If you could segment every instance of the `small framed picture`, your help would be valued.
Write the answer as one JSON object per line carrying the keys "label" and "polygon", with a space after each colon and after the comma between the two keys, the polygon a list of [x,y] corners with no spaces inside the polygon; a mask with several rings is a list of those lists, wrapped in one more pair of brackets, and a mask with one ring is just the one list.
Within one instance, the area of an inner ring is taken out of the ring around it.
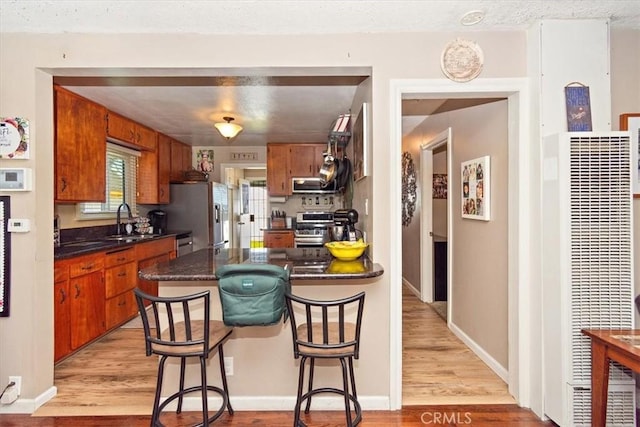
{"label": "small framed picture", "polygon": [[369,146],[368,127],[369,119],[368,104],[364,102],[353,126],[352,143],[353,141],[353,176],[355,182],[369,175],[368,166],[369,158]]}
{"label": "small framed picture", "polygon": [[213,150],[208,150],[204,149],[197,152],[197,165],[198,165],[197,169],[202,172],[208,173],[213,171],[214,167],[214,154]]}
{"label": "small framed picture", "polygon": [[433,199],[447,199],[447,174],[433,174]]}
{"label": "small framed picture", "polygon": [[631,135],[631,146],[632,168],[632,189],[634,198],[640,198],[640,113],[626,113],[620,115],[620,130],[625,131],[630,131]]}
{"label": "small framed picture", "polygon": [[29,120],[19,117],[0,117],[0,159],[29,159]]}
{"label": "small framed picture", "polygon": [[461,163],[462,200],[461,212],[463,218],[487,221],[490,221],[490,156],[485,156]]}

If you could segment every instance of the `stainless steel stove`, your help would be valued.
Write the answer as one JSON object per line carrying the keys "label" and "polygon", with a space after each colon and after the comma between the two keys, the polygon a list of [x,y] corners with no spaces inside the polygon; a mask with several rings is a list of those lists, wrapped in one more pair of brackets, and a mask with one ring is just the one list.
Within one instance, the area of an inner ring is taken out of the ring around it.
{"label": "stainless steel stove", "polygon": [[329,236],[328,227],[333,225],[333,212],[298,212],[296,218],[296,226],[294,234],[294,241],[295,247],[322,247],[325,243],[329,241]]}

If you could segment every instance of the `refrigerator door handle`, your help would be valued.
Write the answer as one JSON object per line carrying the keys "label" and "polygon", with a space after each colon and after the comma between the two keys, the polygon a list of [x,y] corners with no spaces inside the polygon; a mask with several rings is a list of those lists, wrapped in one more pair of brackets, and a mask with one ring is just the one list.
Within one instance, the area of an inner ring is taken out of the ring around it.
{"label": "refrigerator door handle", "polygon": [[214,205],[215,215],[215,221],[216,223],[220,223],[220,205],[216,204]]}

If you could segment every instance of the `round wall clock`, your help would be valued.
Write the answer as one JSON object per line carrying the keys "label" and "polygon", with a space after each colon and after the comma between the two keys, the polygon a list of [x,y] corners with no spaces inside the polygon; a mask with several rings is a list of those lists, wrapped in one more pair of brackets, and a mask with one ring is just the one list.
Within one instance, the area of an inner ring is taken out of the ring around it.
{"label": "round wall clock", "polygon": [[483,53],[478,44],[472,41],[458,38],[451,42],[444,48],[441,58],[441,67],[444,74],[453,81],[462,82],[470,81],[478,76],[482,69],[484,60]]}
{"label": "round wall clock", "polygon": [[415,209],[417,194],[416,196],[417,184],[416,173],[414,163],[411,154],[405,151],[402,155],[402,223],[405,227],[409,225],[412,219]]}

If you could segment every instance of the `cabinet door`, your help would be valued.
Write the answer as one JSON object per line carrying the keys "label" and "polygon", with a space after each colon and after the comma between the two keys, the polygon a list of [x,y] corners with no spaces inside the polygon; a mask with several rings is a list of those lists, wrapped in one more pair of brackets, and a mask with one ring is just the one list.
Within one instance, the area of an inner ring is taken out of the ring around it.
{"label": "cabinet door", "polygon": [[54,283],[54,363],[67,355],[71,352],[70,308],[69,281],[65,280]]}
{"label": "cabinet door", "polygon": [[298,177],[307,177],[318,176],[316,166],[317,162],[316,157],[316,150],[315,152],[316,145],[308,144],[291,144],[289,150],[289,170],[291,178]]}
{"label": "cabinet door", "polygon": [[70,316],[71,348],[76,349],[101,335],[106,330],[105,323],[105,295],[102,271],[96,271],[92,273],[70,279]]}
{"label": "cabinet door", "polygon": [[139,124],[136,124],[135,131],[135,141],[137,146],[142,150],[155,151],[157,147],[157,134],[154,130]]}
{"label": "cabinet door", "polygon": [[289,148],[288,144],[267,144],[267,191],[270,196],[286,196],[291,195],[289,172]]}
{"label": "cabinet door", "polygon": [[137,275],[136,262],[131,262],[119,265],[105,269],[105,298],[111,298],[117,295],[133,289],[137,283]]}
{"label": "cabinet door", "polygon": [[143,151],[138,160],[137,183],[137,203],[142,204],[155,204],[160,203],[158,198],[159,190],[159,178],[158,171],[159,153],[156,151]]}
{"label": "cabinet door", "polygon": [[107,127],[107,135],[118,140],[132,144],[136,143],[136,137],[135,122],[125,117],[113,112],[108,112]]}
{"label": "cabinet door", "polygon": [[182,144],[182,167],[183,171],[188,171],[192,169],[193,169],[192,157],[192,153],[191,146],[190,146],[186,144]]}
{"label": "cabinet door", "polygon": [[170,201],[170,191],[169,193],[170,185],[171,163],[171,139],[165,135],[159,134],[158,137],[157,158],[158,164],[158,204],[168,204]]}
{"label": "cabinet door", "polygon": [[120,325],[125,322],[134,317],[137,312],[137,304],[135,300],[135,296],[132,290],[130,290],[115,297],[107,299],[105,305],[106,329],[108,330]]}
{"label": "cabinet door", "polygon": [[184,181],[184,177],[183,152],[184,154],[183,144],[176,140],[172,140],[170,146],[170,153],[171,151],[170,160],[171,164],[170,173],[170,180],[176,182],[180,182]]}
{"label": "cabinet door", "polygon": [[55,195],[56,201],[67,202],[77,202],[90,201],[105,202],[106,174],[106,109],[103,107],[56,86],[55,91]]}

